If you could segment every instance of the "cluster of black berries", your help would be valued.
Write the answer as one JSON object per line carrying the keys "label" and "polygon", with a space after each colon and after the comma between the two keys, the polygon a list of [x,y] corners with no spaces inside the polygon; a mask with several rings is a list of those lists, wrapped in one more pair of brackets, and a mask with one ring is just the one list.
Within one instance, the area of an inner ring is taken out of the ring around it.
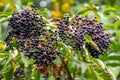
{"label": "cluster of black berries", "polygon": [[13,48],[12,43],[12,38],[14,37],[17,41],[20,46],[21,50],[21,51],[25,53],[25,57],[26,56],[35,60],[35,64],[37,64],[37,66],[41,66],[46,65],[46,66],[51,65],[53,61],[59,53],[58,49],[57,51],[57,46],[56,46],[57,44],[56,31],[52,31],[46,28],[46,23],[43,19],[42,16],[39,16],[35,9],[32,7],[33,8],[29,8],[23,9],[21,12],[17,13],[19,12],[14,12],[12,15],[12,17],[9,23],[9,27],[10,25],[11,27],[9,34],[9,35],[6,40],[7,44],[9,45],[11,49]]}
{"label": "cluster of black berries", "polygon": [[20,78],[24,79],[25,75],[24,71],[19,67],[17,68],[16,69],[14,73],[14,76],[12,80],[19,80]]}
{"label": "cluster of black berries", "polygon": [[[90,52],[91,56],[95,57],[99,57],[99,55],[105,52],[106,52],[106,51],[109,46],[110,42],[109,35],[104,32],[104,29],[102,23],[98,23],[95,19],[84,18],[77,16],[74,18],[72,18],[74,19],[70,21],[64,21],[66,20],[65,19],[59,23],[58,27],[60,26],[59,30],[60,34],[59,34],[60,36],[58,37],[61,37],[64,41],[64,37],[66,40],[66,37],[70,39],[71,37],[75,39],[74,40],[75,44],[74,44],[77,49],[81,50],[83,49],[83,45],[85,45],[88,51]],[[95,47],[91,46],[92,45],[88,43],[85,38],[85,35],[89,35],[90,36],[92,40],[95,44],[98,49],[95,49]],[[66,25],[65,26],[65,22],[68,24]],[[69,19],[69,17],[66,18]],[[62,29],[62,33],[61,31]],[[66,29],[67,28],[69,29]],[[65,33],[66,32],[68,33]]]}
{"label": "cluster of black berries", "polygon": [[74,38],[72,37],[74,37],[72,33],[70,32],[73,31],[71,27],[70,26],[70,18],[68,16],[64,16],[63,20],[60,20],[59,18],[59,23],[57,25],[58,30],[59,28],[58,34],[61,41],[67,45],[75,46],[73,45],[74,41]]}

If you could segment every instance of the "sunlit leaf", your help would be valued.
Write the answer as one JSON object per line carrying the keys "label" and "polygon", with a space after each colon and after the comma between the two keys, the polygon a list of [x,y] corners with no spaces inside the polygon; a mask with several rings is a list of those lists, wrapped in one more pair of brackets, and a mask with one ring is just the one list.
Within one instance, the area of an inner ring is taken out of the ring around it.
{"label": "sunlit leaf", "polygon": [[112,11],[116,11],[117,9],[113,7],[108,7],[104,9],[104,12]]}
{"label": "sunlit leaf", "polygon": [[120,20],[117,20],[114,25],[114,29],[116,30],[119,29],[120,24]]}
{"label": "sunlit leaf", "polygon": [[88,9],[86,8],[80,8],[77,13],[79,14],[84,12]]}

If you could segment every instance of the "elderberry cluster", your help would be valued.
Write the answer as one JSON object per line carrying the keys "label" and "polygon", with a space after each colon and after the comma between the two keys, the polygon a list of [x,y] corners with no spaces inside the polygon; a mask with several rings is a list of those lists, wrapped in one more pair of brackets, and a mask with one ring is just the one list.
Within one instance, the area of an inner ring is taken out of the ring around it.
{"label": "elderberry cluster", "polygon": [[12,17],[9,23],[9,27],[10,25],[11,27],[9,34],[9,35],[6,40],[7,44],[9,45],[11,49],[13,48],[12,43],[12,38],[14,37],[17,41],[20,46],[21,51],[25,53],[25,57],[26,56],[35,60],[35,64],[37,64],[37,66],[41,66],[46,65],[46,66],[51,65],[53,61],[59,53],[58,49],[57,51],[57,45],[56,47],[57,42],[56,33],[55,31],[48,30],[46,27],[46,23],[43,19],[41,15],[40,17],[36,10],[32,7],[33,8],[28,8],[24,9],[20,12],[14,12],[12,15]]}
{"label": "elderberry cluster", "polygon": [[[84,49],[83,48],[83,45],[85,45],[86,49],[90,52],[91,56],[96,57],[97,57],[101,54],[107,51],[107,49],[109,46],[110,42],[109,35],[104,32],[105,29],[103,28],[103,24],[98,22],[94,19],[84,18],[78,16],[74,17],[71,21],[66,20],[68,21],[64,21],[67,19],[62,20],[59,24],[58,27],[60,26],[59,30],[59,34],[62,39],[64,40],[64,37],[66,40],[66,37],[70,39],[71,40],[70,38],[72,37],[75,43],[74,42],[75,48],[76,48],[80,50]],[[94,48],[94,47],[89,44],[88,43],[86,40],[85,35],[89,35],[90,36],[92,40],[95,44],[98,49],[99,50],[95,49]],[[69,17],[66,18],[69,19]],[[67,24],[67,25],[64,24],[68,23]],[[66,32],[68,33],[65,33]]]}
{"label": "elderberry cluster", "polygon": [[66,44],[67,45],[75,46],[73,45],[74,41],[74,38],[72,37],[74,37],[72,33],[71,34],[72,28],[70,26],[70,18],[68,16],[64,16],[63,20],[59,20],[59,24],[58,22],[57,27],[59,29],[58,34],[62,42]]}
{"label": "elderberry cluster", "polygon": [[24,78],[25,74],[23,70],[19,67],[17,68],[16,69],[14,73],[14,76],[12,80],[19,80],[19,78],[25,79]]}

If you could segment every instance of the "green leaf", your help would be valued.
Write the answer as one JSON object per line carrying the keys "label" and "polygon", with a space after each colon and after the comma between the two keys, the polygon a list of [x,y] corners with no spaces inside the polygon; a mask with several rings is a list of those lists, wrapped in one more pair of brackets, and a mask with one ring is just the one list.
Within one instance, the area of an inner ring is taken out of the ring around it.
{"label": "green leaf", "polygon": [[114,7],[108,7],[104,9],[104,12],[112,11],[116,11],[117,9]]}
{"label": "green leaf", "polygon": [[106,54],[102,54],[104,55],[100,55],[100,58],[103,62],[108,60],[108,55]]}
{"label": "green leaf", "polygon": [[120,20],[117,20],[114,24],[114,29],[117,30],[119,29],[120,24]]}
{"label": "green leaf", "polygon": [[117,31],[116,36],[116,37],[120,43],[120,31]]}
{"label": "green leaf", "polygon": [[0,23],[7,21],[11,18],[11,15],[7,16],[9,17],[4,17],[0,19]]}
{"label": "green leaf", "polygon": [[55,77],[52,75],[50,75],[48,79],[49,80],[55,80]]}
{"label": "green leaf", "polygon": [[84,36],[87,41],[87,42],[92,41],[92,39],[90,35],[87,34]]}
{"label": "green leaf", "polygon": [[32,68],[32,66],[30,64],[27,68],[26,66],[24,72],[25,70],[25,80],[31,80]]}
{"label": "green leaf", "polygon": [[27,67],[30,65],[30,61],[31,61],[27,56],[26,58],[22,52],[21,54],[21,58],[26,68]]}
{"label": "green leaf", "polygon": [[37,73],[36,69],[34,69],[34,80],[40,80],[40,73]]}
{"label": "green leaf", "polygon": [[115,67],[120,66],[120,61],[114,60],[109,60],[105,62],[106,64],[112,67]]}
{"label": "green leaf", "polygon": [[4,74],[8,72],[9,71],[10,71],[11,64],[10,66],[10,64],[6,64],[3,68],[1,72],[3,72],[0,74]]}
{"label": "green leaf", "polygon": [[56,56],[55,63],[58,67],[59,66],[63,63],[62,62],[59,56]]}
{"label": "green leaf", "polygon": [[86,8],[82,8],[80,9],[79,9],[77,13],[79,14],[84,12],[88,9]]}
{"label": "green leaf", "polygon": [[116,18],[118,16],[115,14],[110,14],[109,13],[108,18]]}
{"label": "green leaf", "polygon": [[111,71],[107,66],[106,71],[103,72],[100,76],[105,80],[116,80],[116,78],[112,71]]}
{"label": "green leaf", "polygon": [[11,14],[8,12],[0,12],[0,18],[9,16]]}
{"label": "green leaf", "polygon": [[63,56],[67,56],[65,55],[69,54],[71,55],[71,51],[68,46],[61,42],[58,43],[58,44],[61,52]]}
{"label": "green leaf", "polygon": [[120,50],[120,45],[117,41],[113,40],[112,42],[111,40],[111,46],[110,44],[111,49],[115,51],[115,52],[119,52]]}
{"label": "green leaf", "polygon": [[[43,77],[43,75],[42,73],[39,80],[44,80],[47,79]],[[53,77],[52,79],[54,80]],[[50,79],[51,80],[51,76]]]}
{"label": "green leaf", "polygon": [[116,77],[120,74],[120,67],[119,66],[117,67],[109,67],[109,68]]}
{"label": "green leaf", "polygon": [[84,52],[83,57],[85,57],[85,60],[88,62],[90,62],[90,59],[89,54],[86,48],[85,49],[85,45],[83,46]]}
{"label": "green leaf", "polygon": [[10,68],[10,61],[15,58],[18,54],[18,52],[15,48],[13,51],[10,51],[9,57],[6,62],[6,63],[3,68],[2,71],[4,73],[8,72]]}
{"label": "green leaf", "polygon": [[103,22],[104,25],[106,25],[110,22],[109,19],[104,15],[106,14],[101,13],[103,12],[98,12],[99,16],[100,16],[101,22]]}
{"label": "green leaf", "polygon": [[101,69],[105,70],[106,67],[104,63],[99,59],[93,59],[94,62],[97,63],[98,66],[102,68]]}
{"label": "green leaf", "polygon": [[82,15],[85,17],[91,12],[93,11],[89,10],[87,11]]}
{"label": "green leaf", "polygon": [[13,76],[14,70],[12,67],[5,75],[5,79],[8,80],[12,80]]}
{"label": "green leaf", "polygon": [[70,58],[68,62],[68,67],[71,73],[75,73],[76,71],[77,65],[80,65],[72,59]]}
{"label": "green leaf", "polygon": [[85,73],[87,69],[88,69],[91,64],[90,63],[82,62],[81,61],[80,65],[82,69],[81,71],[83,72],[81,73]]}
{"label": "green leaf", "polygon": [[88,79],[91,80],[98,80],[99,77],[97,72],[91,67],[89,68],[88,68],[84,75],[84,77],[88,80]]}
{"label": "green leaf", "polygon": [[12,46],[16,48],[17,49],[19,49],[19,45],[16,39],[14,38],[12,38]]}
{"label": "green leaf", "polygon": [[0,51],[0,58],[9,57],[9,52],[7,52],[1,53]]}
{"label": "green leaf", "polygon": [[5,39],[8,35],[9,30],[8,23],[9,22],[3,22],[1,26],[0,27],[0,33],[2,33],[0,37],[0,38],[2,41],[5,40]]}
{"label": "green leaf", "polygon": [[118,53],[113,53],[115,54],[111,54],[108,56],[108,60],[116,60],[120,61],[120,54]]}

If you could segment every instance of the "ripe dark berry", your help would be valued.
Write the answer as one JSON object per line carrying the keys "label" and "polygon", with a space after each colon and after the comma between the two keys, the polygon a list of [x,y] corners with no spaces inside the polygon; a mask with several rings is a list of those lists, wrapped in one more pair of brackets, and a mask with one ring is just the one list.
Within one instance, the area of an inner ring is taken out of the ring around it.
{"label": "ripe dark berry", "polygon": [[19,78],[22,78],[22,80],[26,80],[24,79],[25,75],[24,71],[19,67],[17,68],[16,69],[14,73],[14,76],[12,80],[19,80]]}

